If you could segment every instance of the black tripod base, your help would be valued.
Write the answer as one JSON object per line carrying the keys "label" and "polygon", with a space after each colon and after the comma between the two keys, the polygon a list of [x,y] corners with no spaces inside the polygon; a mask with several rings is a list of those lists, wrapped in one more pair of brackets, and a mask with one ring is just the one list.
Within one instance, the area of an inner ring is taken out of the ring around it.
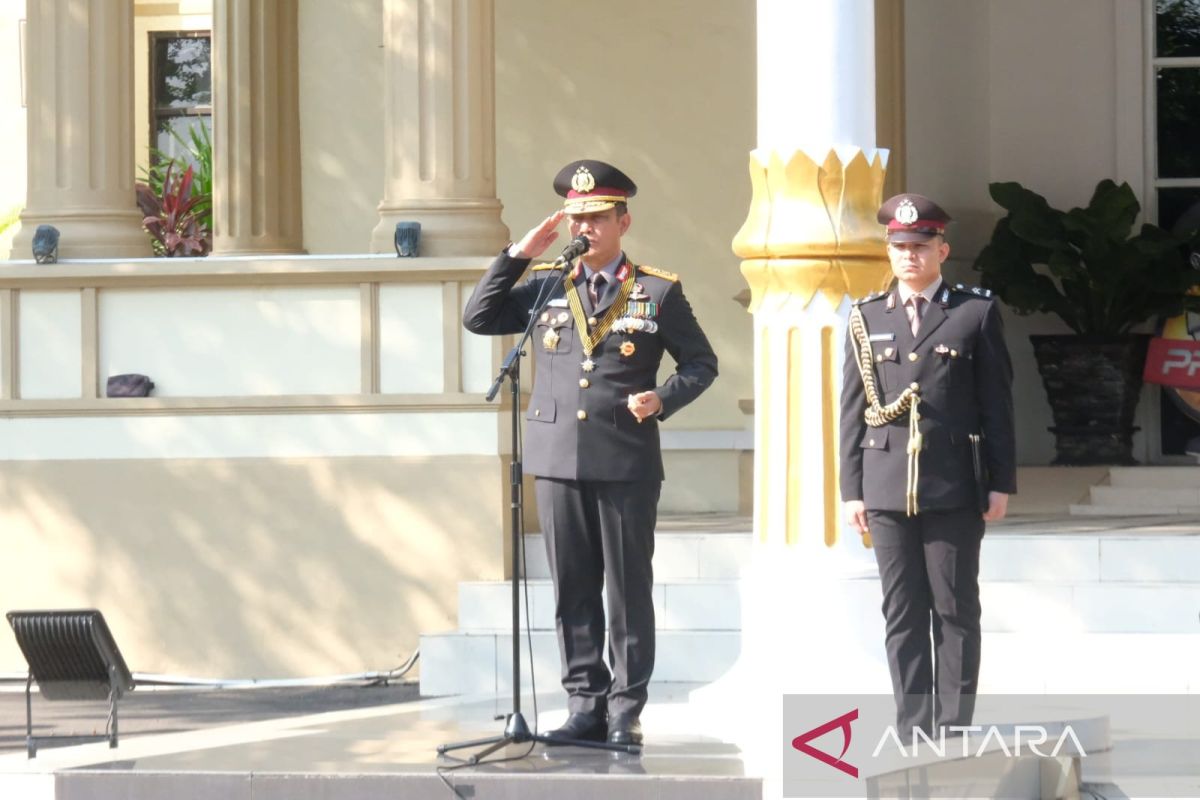
{"label": "black tripod base", "polygon": [[643,747],[636,744],[618,744],[588,740],[567,739],[532,733],[520,711],[510,715],[503,734],[499,736],[441,745],[437,746],[437,752],[443,755],[453,750],[483,747],[484,749],[466,759],[466,764],[475,765],[495,751],[514,744],[541,743],[548,746],[573,746],[639,755]]}

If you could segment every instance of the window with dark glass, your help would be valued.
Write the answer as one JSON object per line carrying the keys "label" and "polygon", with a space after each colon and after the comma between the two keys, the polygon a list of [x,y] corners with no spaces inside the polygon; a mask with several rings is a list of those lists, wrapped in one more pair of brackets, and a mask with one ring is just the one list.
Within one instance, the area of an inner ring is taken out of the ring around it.
{"label": "window with dark glass", "polygon": [[[1200,226],[1200,0],[1152,0],[1154,9],[1154,47],[1151,64],[1154,85],[1152,93],[1155,155],[1153,185],[1159,226],[1184,235]],[[1200,447],[1200,393],[1166,388],[1160,394],[1160,441],[1164,455],[1181,455]]]}
{"label": "window with dark glass", "polygon": [[192,161],[191,154],[184,144],[192,141],[192,127],[203,126],[206,140],[210,140],[212,120],[211,39],[208,31],[191,32],[152,32],[150,62],[151,146],[169,157]]}
{"label": "window with dark glass", "polygon": [[1157,191],[1158,225],[1169,229],[1182,220],[1192,206],[1200,202],[1200,0],[1155,0],[1154,98],[1155,102],[1156,158],[1155,186]]}

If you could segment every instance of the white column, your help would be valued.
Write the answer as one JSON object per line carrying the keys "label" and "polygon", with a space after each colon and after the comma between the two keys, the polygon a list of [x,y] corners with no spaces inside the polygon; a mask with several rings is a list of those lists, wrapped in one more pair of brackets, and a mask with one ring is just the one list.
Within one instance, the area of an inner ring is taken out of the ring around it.
{"label": "white column", "polygon": [[396,221],[413,220],[422,224],[420,256],[482,255],[497,252],[510,236],[501,219],[495,179],[494,48],[493,0],[383,0],[383,36],[385,52],[385,195],[379,207],[380,220],[372,235],[372,252],[392,252]]}
{"label": "white column", "polygon": [[296,0],[213,0],[214,190],[213,207],[214,230],[213,253],[219,255],[301,253],[303,240],[301,194],[298,77],[298,21]]}
{"label": "white column", "polygon": [[133,121],[133,0],[28,0],[26,14],[28,173],[27,202],[11,256],[31,259],[31,241],[38,225],[51,224],[60,230],[59,258],[114,258],[151,256],[150,238],[141,228],[142,215],[136,206],[133,185],[135,179]]}
{"label": "white column", "polygon": [[[845,326],[852,298],[881,288],[890,274],[881,229],[875,220],[884,178],[886,153],[875,149],[874,0],[758,0],[758,147],[750,153],[751,210],[732,244],[750,288],[755,342],[755,449],[754,550],[742,583],[742,654],[735,668],[719,682],[694,694],[697,703],[715,706],[707,716],[727,720],[745,755],[748,774],[762,774],[767,781],[763,796],[780,796],[782,697],[788,692],[889,689],[879,606],[873,555],[843,522],[838,482],[838,427]],[[795,736],[827,720],[815,720],[791,734]]]}

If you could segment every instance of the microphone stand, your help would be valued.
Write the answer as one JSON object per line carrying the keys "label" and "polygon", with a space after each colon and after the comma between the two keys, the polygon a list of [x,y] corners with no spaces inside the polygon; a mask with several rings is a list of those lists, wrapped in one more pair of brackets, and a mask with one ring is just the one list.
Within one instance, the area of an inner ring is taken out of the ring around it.
{"label": "microphone stand", "polygon": [[[512,450],[510,465],[511,558],[512,664],[512,713],[508,715],[502,735],[439,745],[436,750],[440,756],[454,750],[481,747],[485,748],[467,758],[466,765],[475,765],[492,753],[513,744],[539,743],[557,746],[574,746],[635,754],[641,753],[641,746],[551,737],[531,730],[521,711],[520,626],[520,591],[522,563],[520,554],[524,533],[522,448],[520,434],[520,358],[525,355],[523,348],[531,338],[536,322],[554,294],[552,289],[545,293],[530,314],[529,321],[520,339],[507,355],[485,398],[489,402],[493,401],[505,379],[509,381],[511,402],[510,415]],[[563,268],[569,264],[569,260],[560,259]]]}

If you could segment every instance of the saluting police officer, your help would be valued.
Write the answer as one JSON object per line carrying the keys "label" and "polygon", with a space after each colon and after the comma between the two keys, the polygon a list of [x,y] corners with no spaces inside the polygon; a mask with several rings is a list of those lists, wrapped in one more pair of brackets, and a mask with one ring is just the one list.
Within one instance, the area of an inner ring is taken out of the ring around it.
{"label": "saluting police officer", "polygon": [[[627,744],[642,743],[640,720],[655,657],[655,621],[652,599],[654,531],[663,470],[657,425],[701,394],[717,376],[717,358],[694,316],[676,275],[630,261],[620,243],[632,220],[626,204],[638,187],[619,169],[597,160],[582,160],[566,165],[553,182],[565,204],[496,257],[465,306],[464,325],[474,333],[506,334],[524,331],[536,299],[548,282],[551,300],[536,321],[533,342],[537,368],[525,426],[525,471],[536,476],[536,495],[556,597],[556,622],[570,717],[550,737]],[[549,265],[535,266],[528,280],[516,285],[532,260],[550,247],[565,216],[572,237],[585,236],[591,247],[564,273]],[[657,377],[664,350],[676,361],[676,371],[659,385]],[[609,664],[604,663],[605,614],[600,591],[608,584]]]}
{"label": "saluting police officer", "polygon": [[891,290],[859,300],[852,311],[845,361],[841,411],[841,492],[850,526],[872,540],[882,583],[887,652],[901,731],[970,724],[980,664],[979,554],[986,521],[1002,520],[1016,484],[1011,362],[1005,345],[999,308],[989,291],[944,283],[940,270],[949,253],[944,231],[951,217],[933,201],[913,193],[891,197],[878,211],[878,221],[886,226],[887,251],[896,281]]}

